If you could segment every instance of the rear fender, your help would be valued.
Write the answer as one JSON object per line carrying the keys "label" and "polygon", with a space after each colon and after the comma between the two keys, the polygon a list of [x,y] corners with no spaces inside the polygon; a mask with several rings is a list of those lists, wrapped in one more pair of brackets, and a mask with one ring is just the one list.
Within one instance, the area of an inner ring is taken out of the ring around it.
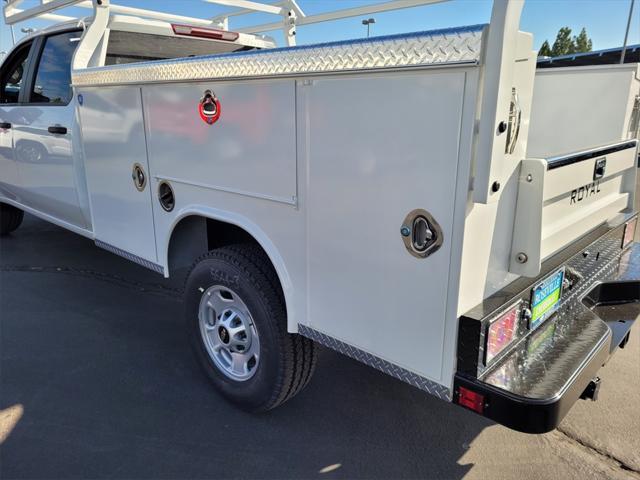
{"label": "rear fender", "polygon": [[246,217],[230,212],[200,205],[188,205],[178,211],[166,235],[161,243],[161,238],[158,238],[158,256],[164,269],[165,276],[169,278],[169,247],[174,230],[180,221],[189,216],[198,216],[230,224],[239,227],[251,235],[267,254],[278,276],[284,294],[288,321],[288,332],[296,333],[298,323],[293,305],[294,289],[292,281],[282,256],[270,237],[257,225]]}

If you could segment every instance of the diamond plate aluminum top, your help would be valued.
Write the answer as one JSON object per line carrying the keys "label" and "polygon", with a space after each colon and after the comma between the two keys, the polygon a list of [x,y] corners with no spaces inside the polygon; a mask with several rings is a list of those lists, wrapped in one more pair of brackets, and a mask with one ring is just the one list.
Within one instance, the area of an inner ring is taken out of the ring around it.
{"label": "diamond plate aluminum top", "polygon": [[338,72],[366,69],[377,69],[479,62],[484,24],[460,28],[428,31],[415,33],[303,46],[241,52],[90,68],[74,71],[72,75],[74,86],[83,86],[238,78]]}

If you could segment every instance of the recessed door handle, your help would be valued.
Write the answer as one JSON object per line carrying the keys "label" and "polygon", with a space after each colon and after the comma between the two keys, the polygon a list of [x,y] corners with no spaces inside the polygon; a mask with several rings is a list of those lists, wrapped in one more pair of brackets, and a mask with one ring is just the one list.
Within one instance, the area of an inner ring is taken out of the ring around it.
{"label": "recessed door handle", "polygon": [[59,134],[63,135],[67,133],[67,128],[62,126],[51,126],[49,127],[48,128],[48,132],[52,134]]}
{"label": "recessed door handle", "polygon": [[12,128],[12,124],[8,122],[0,122],[0,129],[10,129]]}
{"label": "recessed door handle", "polygon": [[141,165],[136,163],[133,168],[132,175],[132,179],[137,190],[141,192],[143,191],[146,185],[146,176],[144,171]]}

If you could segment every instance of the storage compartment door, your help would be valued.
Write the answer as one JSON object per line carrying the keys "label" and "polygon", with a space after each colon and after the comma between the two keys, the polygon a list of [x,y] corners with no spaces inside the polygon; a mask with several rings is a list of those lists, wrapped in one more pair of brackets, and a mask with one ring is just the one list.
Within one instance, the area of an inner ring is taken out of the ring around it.
{"label": "storage compartment door", "polygon": [[[180,188],[189,187],[204,188],[233,195],[290,204],[296,204],[296,166],[295,83],[289,79],[147,85],[143,86],[143,94],[149,142],[149,158],[156,178],[169,181]],[[198,115],[198,106],[206,91],[212,91],[221,103],[221,114],[218,121],[211,126]]]}
{"label": "storage compartment door", "polygon": [[[309,327],[437,382],[441,376],[454,203],[465,79],[465,71],[373,74],[317,80],[299,87],[299,98],[306,103],[308,111],[308,191]],[[401,231],[405,217],[416,208],[429,212],[442,228],[444,241],[440,249],[426,258],[415,258],[405,248]]]}
{"label": "storage compartment door", "polygon": [[80,107],[88,189],[90,198],[94,230],[96,240],[123,251],[118,253],[133,255],[154,263],[157,259],[152,210],[152,199],[156,193],[151,191],[153,184],[148,166],[140,88],[134,87],[117,87],[101,89],[88,89],[79,92],[82,96],[82,103]]}
{"label": "storage compartment door", "polygon": [[536,71],[528,140],[527,155],[530,158],[548,158],[635,138],[638,133],[638,108],[640,104],[637,99],[640,94],[640,66],[636,64],[626,64],[540,69]]}

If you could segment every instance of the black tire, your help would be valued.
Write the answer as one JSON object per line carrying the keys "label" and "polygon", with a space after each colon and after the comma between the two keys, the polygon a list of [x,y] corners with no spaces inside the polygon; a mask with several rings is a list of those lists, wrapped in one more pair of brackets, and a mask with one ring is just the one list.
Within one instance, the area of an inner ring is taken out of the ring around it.
{"label": "black tire", "polygon": [[[184,294],[185,320],[190,340],[198,362],[219,392],[230,401],[247,411],[261,412],[273,409],[294,396],[304,388],[309,381],[315,368],[317,355],[314,343],[305,337],[287,332],[287,319],[284,298],[277,275],[267,257],[258,247],[248,244],[223,247],[209,252],[195,262],[187,278]],[[206,289],[218,285],[231,289],[241,297],[250,313],[259,336],[260,348],[259,360],[254,375],[247,380],[239,381],[230,378],[219,369],[208,352],[200,332],[199,313],[200,302]]]}
{"label": "black tire", "polygon": [[7,204],[0,203],[0,236],[4,236],[14,231],[21,225],[24,216],[24,212],[17,208]]}

